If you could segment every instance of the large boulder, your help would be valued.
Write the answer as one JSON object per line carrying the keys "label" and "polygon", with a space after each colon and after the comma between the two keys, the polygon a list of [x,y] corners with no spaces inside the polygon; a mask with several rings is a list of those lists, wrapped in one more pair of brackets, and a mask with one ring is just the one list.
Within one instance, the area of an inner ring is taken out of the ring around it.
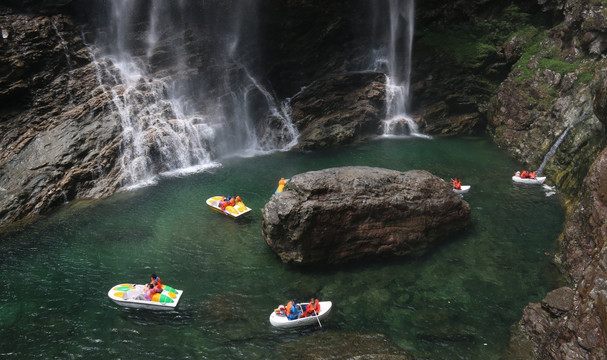
{"label": "large boulder", "polygon": [[364,257],[415,256],[422,254],[439,241],[444,240],[466,228],[470,222],[470,205],[454,193],[448,183],[426,171],[416,170],[405,172],[379,168],[358,166],[334,168],[294,175],[282,192],[274,195],[262,210],[262,231],[265,241],[281,258],[284,262],[304,265],[316,263],[334,264]]}

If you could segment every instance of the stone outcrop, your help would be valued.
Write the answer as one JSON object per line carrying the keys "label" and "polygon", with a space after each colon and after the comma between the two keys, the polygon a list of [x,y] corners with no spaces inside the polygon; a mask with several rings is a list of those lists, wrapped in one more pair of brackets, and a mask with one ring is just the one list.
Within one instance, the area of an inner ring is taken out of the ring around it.
{"label": "stone outcrop", "polygon": [[386,78],[384,74],[373,72],[350,73],[316,81],[292,98],[290,105],[292,110],[291,118],[299,133],[296,149],[310,149],[321,148],[363,140],[367,138],[377,136],[382,130],[381,125],[386,113],[385,99],[386,93]]}
{"label": "stone outcrop", "polygon": [[293,176],[282,193],[274,194],[262,211],[262,231],[265,241],[285,262],[303,265],[315,263],[328,264],[341,263],[364,257],[416,256],[430,249],[437,243],[466,228],[470,221],[470,206],[452,191],[451,186],[441,179],[425,171],[415,170],[406,172],[370,167],[342,167],[309,172]]}
{"label": "stone outcrop", "polygon": [[107,111],[112,109],[111,100],[97,82],[95,65],[91,63],[91,54],[84,46],[80,33],[71,19],[61,15],[1,15],[0,20],[3,36],[0,40],[6,66],[0,70],[0,101],[3,105],[0,111],[0,218],[0,225],[31,217],[36,214],[43,213],[77,197],[88,197],[95,198],[112,194],[118,187],[116,160],[119,152],[121,127],[116,117],[107,117]]}

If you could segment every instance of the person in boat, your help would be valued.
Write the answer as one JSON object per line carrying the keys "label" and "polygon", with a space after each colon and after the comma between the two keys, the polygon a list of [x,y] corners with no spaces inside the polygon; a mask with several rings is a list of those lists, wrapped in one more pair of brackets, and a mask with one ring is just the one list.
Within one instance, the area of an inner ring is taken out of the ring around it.
{"label": "person in boat", "polygon": [[295,301],[292,300],[287,303],[286,308],[286,315],[288,320],[293,320],[297,319],[301,316],[302,312],[301,310]]}
{"label": "person in boat", "polygon": [[320,307],[319,300],[317,299],[312,298],[308,304],[306,306],[305,313],[304,311],[303,317],[309,317],[307,316],[317,315],[320,311]]}
{"label": "person in boat", "polygon": [[528,178],[529,176],[529,172],[527,170],[523,170],[520,175],[521,178]]}
{"label": "person in boat", "polygon": [[278,308],[275,309],[277,315],[281,316],[285,316],[286,314],[286,308],[285,306],[281,304]]}
{"label": "person in boat", "polygon": [[149,283],[145,285],[145,286],[141,293],[136,296],[135,299],[138,300],[146,300],[151,301],[153,297],[153,296],[156,292],[154,286]]}
{"label": "person in boat", "polygon": [[147,288],[145,292],[144,291],[144,296],[146,300],[151,301],[153,297],[156,292],[156,288],[151,284],[147,284]]}
{"label": "person in boat", "polygon": [[536,172],[530,172],[529,174],[529,178],[531,179],[535,179],[536,177]]}
{"label": "person in boat", "polygon": [[458,178],[454,179],[451,179],[451,181],[453,189],[460,190],[461,190],[461,180]]}
{"label": "person in boat", "polygon": [[161,293],[163,291],[162,288],[161,280],[156,274],[152,274],[150,283],[155,289],[157,293]]}

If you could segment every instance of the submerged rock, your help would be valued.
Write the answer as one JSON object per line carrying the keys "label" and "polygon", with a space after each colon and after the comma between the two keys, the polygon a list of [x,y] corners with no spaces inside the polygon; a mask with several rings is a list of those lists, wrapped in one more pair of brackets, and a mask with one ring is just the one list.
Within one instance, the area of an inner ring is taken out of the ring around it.
{"label": "submerged rock", "polygon": [[300,174],[292,177],[282,193],[275,194],[262,210],[262,232],[266,242],[281,258],[284,262],[300,264],[323,263],[329,264],[340,263],[364,257],[419,256],[437,243],[465,229],[470,224],[470,206],[454,193],[448,183],[426,171],[416,170],[405,172],[379,168],[358,166],[334,168]]}

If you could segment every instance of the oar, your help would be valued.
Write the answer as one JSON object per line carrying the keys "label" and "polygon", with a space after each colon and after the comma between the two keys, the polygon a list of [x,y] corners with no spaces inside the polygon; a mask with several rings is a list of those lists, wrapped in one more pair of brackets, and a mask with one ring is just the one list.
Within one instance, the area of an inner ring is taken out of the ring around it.
{"label": "oar", "polygon": [[314,313],[319,324],[322,329],[322,325],[320,321],[317,313],[316,313],[315,309],[313,309]]}

